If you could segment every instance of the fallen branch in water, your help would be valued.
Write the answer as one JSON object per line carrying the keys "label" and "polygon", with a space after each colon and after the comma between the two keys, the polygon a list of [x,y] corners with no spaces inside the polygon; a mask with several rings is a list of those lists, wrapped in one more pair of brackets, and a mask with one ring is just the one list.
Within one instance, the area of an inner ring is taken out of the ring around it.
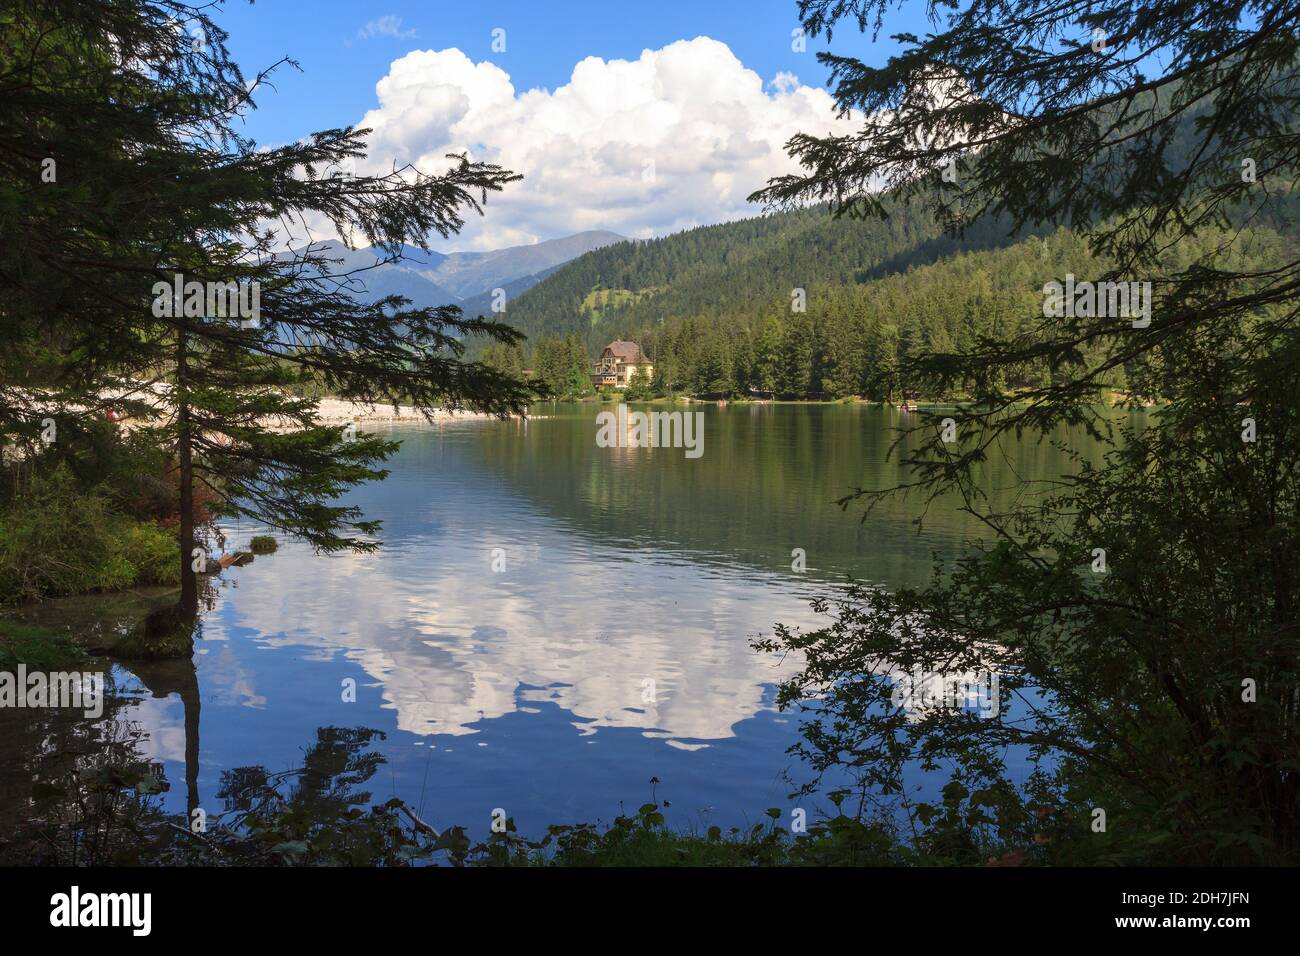
{"label": "fallen branch in water", "polygon": [[439,839],[440,835],[437,830],[422,820],[403,802],[398,801],[397,807],[405,813],[411,821],[417,831],[430,835],[433,839]]}

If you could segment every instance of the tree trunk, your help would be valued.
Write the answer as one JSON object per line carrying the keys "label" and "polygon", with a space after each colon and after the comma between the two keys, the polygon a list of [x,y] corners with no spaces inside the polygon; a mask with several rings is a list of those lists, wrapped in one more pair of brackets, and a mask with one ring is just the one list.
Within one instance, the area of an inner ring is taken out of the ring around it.
{"label": "tree trunk", "polygon": [[144,660],[131,662],[128,667],[155,699],[165,699],[177,694],[183,703],[185,740],[184,747],[187,819],[192,821],[194,810],[201,805],[199,795],[201,695],[195,666],[190,658],[178,660]]}
{"label": "tree trunk", "polygon": [[180,394],[177,405],[180,502],[180,536],[181,582],[180,611],[189,618],[198,615],[197,575],[193,567],[195,542],[193,508],[193,467],[189,409],[184,396],[187,374],[186,336],[183,330],[178,335],[177,360],[177,389]]}

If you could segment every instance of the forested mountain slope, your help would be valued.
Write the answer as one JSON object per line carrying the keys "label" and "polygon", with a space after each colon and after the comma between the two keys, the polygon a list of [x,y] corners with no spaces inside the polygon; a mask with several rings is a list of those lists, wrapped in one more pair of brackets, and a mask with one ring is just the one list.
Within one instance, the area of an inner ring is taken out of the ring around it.
{"label": "forested mountain slope", "polygon": [[[505,318],[528,335],[530,356],[488,356],[516,368],[532,362],[565,391],[582,377],[572,369],[549,366],[580,363],[583,345],[589,357],[614,338],[637,340],[656,362],[654,391],[739,395],[756,389],[786,396],[835,398],[854,394],[886,400],[925,392],[925,383],[899,381],[897,369],[912,354],[966,350],[983,337],[1002,339],[1029,333],[1042,318],[1043,284],[1071,273],[1081,279],[1102,275],[1108,264],[1093,258],[1084,239],[1068,228],[1042,234],[1026,230],[1012,236],[1006,223],[990,220],[974,224],[961,240],[942,235],[937,223],[917,207],[895,208],[886,221],[833,219],[824,208],[777,214],[693,230],[646,242],[625,242],[589,253],[566,265],[510,303]],[[1235,234],[1213,230],[1168,252],[1163,269],[1179,269],[1209,253],[1216,262],[1266,266],[1295,253],[1294,197],[1280,198],[1276,217]],[[1021,382],[1040,380],[1047,368],[1024,368]],[[1124,387],[1121,373],[1108,384]],[[568,339],[563,350],[551,340]]]}
{"label": "forested mountain slope", "polygon": [[[657,322],[662,316],[724,310],[740,304],[763,302],[813,284],[861,282],[952,254],[961,248],[985,248],[1005,243],[1005,227],[987,223],[972,230],[962,243],[943,235],[932,217],[918,206],[898,210],[886,221],[831,220],[825,207],[768,215],[690,230],[658,239],[617,243],[578,258],[510,303],[510,322],[532,337],[585,333],[591,326],[616,320],[634,326]],[[596,301],[609,291],[625,302],[612,307]]]}
{"label": "forested mountain slope", "polygon": [[[772,392],[793,397],[837,397],[853,394],[885,399],[926,392],[926,383],[899,381],[897,367],[917,354],[967,350],[983,337],[999,339],[1032,334],[1043,318],[1043,284],[1072,274],[1082,280],[1101,276],[1112,264],[1094,259],[1080,233],[1067,227],[1013,229],[1009,221],[987,216],[970,223],[960,239],[947,234],[922,202],[886,198],[887,218],[833,218],[825,206],[761,215],[646,241],[624,241],[581,255],[509,301],[505,319],[529,337],[526,353],[494,347],[487,360],[516,371],[531,363],[560,392],[585,379],[580,365],[613,338],[637,340],[656,363],[654,392],[721,393]],[[1268,182],[1265,214],[1202,232],[1167,251],[1157,271],[1165,275],[1189,266],[1271,268],[1295,256],[1300,204],[1284,178]],[[1162,146],[1173,171],[1184,167],[1200,138],[1193,131],[1207,104],[1197,104],[1183,114],[1178,133]],[[1040,381],[1048,369],[1027,367],[1015,374],[1024,383]],[[1101,162],[1125,163],[1122,146]],[[1122,389],[1126,375],[1118,371],[1107,384]]]}

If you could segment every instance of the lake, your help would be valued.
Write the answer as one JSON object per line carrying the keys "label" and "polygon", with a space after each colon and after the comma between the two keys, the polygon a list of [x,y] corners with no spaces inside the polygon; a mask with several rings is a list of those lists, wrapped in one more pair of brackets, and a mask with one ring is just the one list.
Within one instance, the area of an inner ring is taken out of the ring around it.
{"label": "lake", "polygon": [[[981,527],[950,504],[934,504],[919,527],[917,502],[891,501],[862,522],[859,505],[843,511],[835,501],[857,486],[876,487],[904,476],[887,452],[904,412],[867,405],[773,405],[689,406],[704,413],[703,454],[689,459],[680,448],[598,448],[596,415],[611,405],[537,405],[529,422],[460,420],[437,426],[379,427],[404,443],[385,481],[358,488],[348,498],[384,523],[383,548],[374,554],[323,556],[283,538],[278,552],[221,575],[192,661],[112,667],[119,700],[97,738],[129,735],[142,753],[163,766],[169,785],[163,805],[183,813],[188,801],[220,813],[223,782],[235,769],[256,764],[274,772],[300,767],[320,728],[372,727],[386,735],[373,745],[387,760],[359,789],[377,800],[401,796],[434,826],[463,825],[475,836],[486,835],[493,811],[503,808],[525,834],[541,835],[547,824],[605,820],[657,797],[669,800],[668,823],[701,828],[755,823],[769,806],[789,807],[788,792],[809,773],[784,751],[797,737],[796,721],[774,709],[775,682],[792,666],[754,652],[749,642],[778,623],[807,626],[816,622],[807,602],[852,578],[891,588],[926,579],[934,552],[953,556]],[[1065,457],[1048,443],[1024,440],[991,463],[986,483],[997,499],[1023,493],[1026,479],[1052,477],[1067,469]],[[25,813],[29,758],[50,738],[5,714],[0,819]],[[263,529],[245,525],[228,528],[232,549]],[[795,548],[806,554],[806,571],[792,570]]]}

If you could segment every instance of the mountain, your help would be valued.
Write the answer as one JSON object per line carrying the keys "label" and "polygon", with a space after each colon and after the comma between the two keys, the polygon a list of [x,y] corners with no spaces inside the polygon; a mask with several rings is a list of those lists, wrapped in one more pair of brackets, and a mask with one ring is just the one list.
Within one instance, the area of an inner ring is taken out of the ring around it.
{"label": "mountain", "polygon": [[350,272],[360,294],[369,300],[396,294],[408,298],[417,307],[459,304],[471,315],[490,312],[493,289],[504,288],[508,302],[575,257],[625,239],[608,231],[588,231],[558,239],[486,252],[439,253],[410,246],[402,248],[402,260],[384,263],[385,253],[377,248],[351,250],[335,239],[314,245],[335,263],[331,267],[335,274]]}
{"label": "mountain", "polygon": [[[785,397],[835,398],[852,395],[891,400],[905,393],[940,399],[962,398],[931,391],[928,383],[901,380],[898,371],[920,355],[971,352],[982,340],[1034,336],[1043,319],[1043,284],[1068,275],[1099,276],[1112,264],[1095,256],[1082,232],[1066,228],[1015,229],[991,216],[971,223],[962,239],[947,236],[922,204],[891,201],[886,219],[834,219],[823,206],[694,229],[650,241],[629,241],[598,249],[569,262],[510,302],[504,319],[528,336],[529,357],[480,350],[494,365],[545,368],[547,384],[563,395],[602,346],[617,338],[638,342],[655,363],[654,393],[681,392],[699,395],[773,393]],[[1237,268],[1263,270],[1295,258],[1300,191],[1279,190],[1236,240],[1230,231],[1208,228],[1165,251],[1160,267],[1176,272],[1196,261],[1230,261]],[[1041,384],[1053,373],[1044,362],[1027,363],[1006,383],[1013,387]],[[1127,372],[1117,368],[1104,384],[1123,389]],[[587,361],[571,360],[585,350]]]}
{"label": "mountain", "polygon": [[508,282],[518,282],[548,271],[593,250],[624,241],[624,237],[609,231],[587,231],[563,238],[488,252],[466,252],[447,255],[432,268],[431,277],[463,299],[504,285]]}
{"label": "mountain", "polygon": [[615,333],[693,315],[752,314],[782,299],[787,305],[794,290],[865,282],[939,261],[963,251],[991,249],[1013,244],[1029,233],[1009,235],[1005,224],[988,220],[973,225],[961,241],[945,235],[933,217],[919,202],[895,206],[886,220],[831,219],[825,206],[777,213],[689,230],[648,241],[624,241],[575,258],[510,303],[508,321],[532,338],[578,334],[595,341],[615,337]]}
{"label": "mountain", "polygon": [[[540,272],[504,282],[498,287],[504,290],[507,310],[520,295],[566,265],[562,263]],[[491,315],[495,297],[493,289],[488,289],[462,300],[461,307],[466,316]]]}
{"label": "mountain", "polygon": [[404,260],[390,263],[383,262],[385,255],[381,250],[370,248],[351,250],[336,239],[316,244],[312,247],[331,261],[330,270],[335,276],[347,273],[358,294],[369,301],[391,295],[402,295],[418,306],[433,306],[459,303],[460,297],[435,279],[432,271],[447,256],[434,252],[426,253],[414,247],[403,249]]}

